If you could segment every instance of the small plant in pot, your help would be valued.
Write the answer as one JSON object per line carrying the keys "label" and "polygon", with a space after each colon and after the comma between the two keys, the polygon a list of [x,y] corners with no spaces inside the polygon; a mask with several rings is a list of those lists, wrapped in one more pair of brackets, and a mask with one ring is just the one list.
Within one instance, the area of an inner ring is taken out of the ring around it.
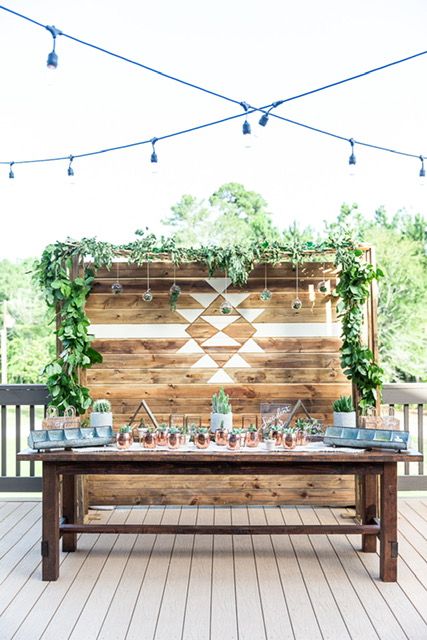
{"label": "small plant in pot", "polygon": [[195,446],[199,449],[205,449],[209,447],[210,443],[210,436],[208,428],[202,427],[198,427],[195,433],[194,438],[194,442]]}
{"label": "small plant in pot", "polygon": [[168,429],[167,436],[167,445],[169,449],[177,449],[179,448],[181,444],[180,431],[177,427],[173,426],[172,426]]}
{"label": "small plant in pot", "polygon": [[333,403],[333,414],[334,426],[339,427],[356,427],[356,414],[351,396],[342,396]]}
{"label": "small plant in pot", "polygon": [[163,424],[160,424],[156,432],[157,445],[160,446],[167,446],[168,444],[168,439],[167,435],[168,429],[168,425],[165,423],[161,423]]}
{"label": "small plant in pot", "polygon": [[155,431],[153,427],[149,426],[145,428],[144,433],[142,437],[142,444],[143,448],[148,449],[155,449],[157,444],[157,440]]}
{"label": "small plant in pot", "polygon": [[241,430],[239,429],[233,429],[228,433],[227,444],[227,448],[231,450],[239,450],[241,446],[242,438]]}
{"label": "small plant in pot", "polygon": [[300,418],[298,418],[295,422],[296,443],[298,446],[302,446],[306,444],[307,440],[307,436],[309,427],[311,423],[307,420]]}
{"label": "small plant in pot", "polygon": [[283,431],[282,442],[284,448],[287,449],[294,449],[297,443],[297,434],[296,432],[293,428],[289,427]]}
{"label": "small plant in pot", "polygon": [[229,397],[225,392],[223,388],[220,388],[219,392],[212,396],[211,430],[211,432],[215,432],[223,424],[224,429],[228,431],[232,429],[232,411]]}
{"label": "small plant in pot", "polygon": [[133,442],[132,431],[132,427],[128,425],[124,425],[120,427],[119,431],[116,435],[116,442],[117,448],[122,449],[127,449],[131,446]]}
{"label": "small plant in pot", "polygon": [[219,446],[225,446],[227,443],[227,439],[228,433],[227,429],[225,429],[223,420],[221,423],[219,427],[215,432],[215,443]]}
{"label": "small plant in pot", "polygon": [[90,415],[90,427],[105,427],[112,426],[113,422],[111,408],[111,404],[108,400],[104,399],[100,399],[94,401],[91,414]]}
{"label": "small plant in pot", "polygon": [[245,446],[247,447],[254,448],[258,446],[259,442],[259,432],[257,428],[254,424],[250,424],[250,425],[245,434]]}

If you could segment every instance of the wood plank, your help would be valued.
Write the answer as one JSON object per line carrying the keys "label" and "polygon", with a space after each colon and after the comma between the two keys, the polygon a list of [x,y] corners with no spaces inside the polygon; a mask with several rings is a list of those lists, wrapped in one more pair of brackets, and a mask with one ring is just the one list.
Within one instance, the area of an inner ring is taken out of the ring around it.
{"label": "wood plank", "polygon": [[0,570],[2,566],[2,560],[6,555],[12,549],[20,542],[39,520],[41,516],[41,503],[25,503],[25,510],[19,510],[16,520],[8,518],[7,521],[7,528],[3,533],[0,543]]}
{"label": "wood plank", "polygon": [[137,354],[167,352],[175,353],[189,341],[186,339],[164,339],[160,338],[156,339],[116,339],[105,338],[101,339],[96,339],[92,341],[92,347],[103,354],[107,353],[116,354]]}
{"label": "wood plank", "polygon": [[103,324],[176,324],[188,325],[190,323],[177,311],[172,311],[168,309],[162,310],[154,310],[150,308],[148,309],[88,309],[87,314],[91,323],[96,325]]}
{"label": "wood plank", "polygon": [[279,352],[284,353],[335,353],[339,351],[342,342],[340,338],[336,337],[322,337],[321,339],[312,337],[288,337],[284,338],[257,338],[253,340],[267,353],[271,352],[275,353]]}
{"label": "wood plank", "polygon": [[[11,507],[4,511],[6,511],[4,519],[0,523],[0,541],[11,531],[12,527],[16,527],[21,521],[25,519],[24,526],[26,521],[31,521],[32,520],[31,516],[27,517],[29,513],[36,508],[36,504],[33,502],[24,502],[20,503],[10,503]],[[2,552],[1,542],[0,545],[0,556]]]}
{"label": "wood plank", "polygon": [[[211,614],[211,588],[213,557],[213,535],[196,535],[195,537],[190,571],[183,629],[182,640],[210,640]],[[214,507],[197,507],[197,523],[203,525],[211,525],[214,521]]]}
{"label": "wood plank", "polygon": [[[239,637],[237,624],[236,595],[233,549],[232,536],[216,535],[213,542],[212,584],[211,605],[211,621],[210,640],[237,640]],[[214,524],[231,524],[231,508],[215,508]]]}
{"label": "wood plank", "polygon": [[[308,536],[291,536],[291,543],[299,563],[318,623],[324,637],[339,640],[346,638],[352,640],[344,621],[318,560]],[[292,507],[281,508],[283,519],[286,524],[301,524],[301,519],[296,509]]]}
{"label": "wood plank", "polygon": [[[87,370],[87,381],[88,385],[107,384],[127,384],[137,382],[141,384],[166,384],[207,383],[218,370],[217,368],[155,369],[123,369],[119,368],[115,369]],[[243,384],[257,384],[264,383],[268,384],[307,383],[345,382],[346,378],[340,370],[324,369],[266,368],[235,368],[227,367],[227,373],[235,382]]]}

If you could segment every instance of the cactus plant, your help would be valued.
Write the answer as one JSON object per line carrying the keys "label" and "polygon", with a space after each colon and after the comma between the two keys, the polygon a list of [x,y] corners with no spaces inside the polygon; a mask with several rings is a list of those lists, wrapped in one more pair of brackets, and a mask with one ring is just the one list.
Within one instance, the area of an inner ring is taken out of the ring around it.
{"label": "cactus plant", "polygon": [[93,411],[99,413],[106,413],[111,412],[111,404],[109,400],[105,399],[98,399],[100,400],[95,400],[93,404]]}
{"label": "cactus plant", "polygon": [[333,406],[333,411],[343,413],[354,412],[354,408],[353,403],[351,396],[341,396],[338,400],[334,401]]}
{"label": "cactus plant", "polygon": [[231,407],[229,397],[225,392],[222,386],[217,394],[213,394],[212,399],[212,413],[227,414],[231,413]]}
{"label": "cactus plant", "polygon": [[353,404],[352,398],[349,396],[342,396],[333,403],[333,408],[334,426],[341,427],[356,427],[356,415]]}

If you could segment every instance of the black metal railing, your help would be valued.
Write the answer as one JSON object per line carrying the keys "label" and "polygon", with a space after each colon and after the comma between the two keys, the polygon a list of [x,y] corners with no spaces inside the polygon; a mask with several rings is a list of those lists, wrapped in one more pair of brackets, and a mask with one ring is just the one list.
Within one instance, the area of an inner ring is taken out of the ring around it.
{"label": "black metal railing", "polygon": [[[40,463],[22,463],[16,460],[16,453],[27,446],[27,438],[30,431],[40,426],[49,400],[47,388],[43,385],[0,385],[0,491],[11,492],[32,492],[41,490]],[[427,383],[414,384],[410,383],[395,383],[383,385],[383,414],[387,412],[400,418],[404,430],[410,433],[412,446],[423,453],[427,445],[425,441],[424,424],[427,420]],[[426,463],[404,463],[399,470],[399,489],[406,491],[427,490]]]}

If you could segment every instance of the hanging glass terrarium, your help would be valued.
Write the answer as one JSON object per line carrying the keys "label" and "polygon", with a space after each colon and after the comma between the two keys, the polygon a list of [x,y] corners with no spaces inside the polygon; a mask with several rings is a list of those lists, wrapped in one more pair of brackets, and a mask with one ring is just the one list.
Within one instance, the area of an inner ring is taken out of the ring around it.
{"label": "hanging glass terrarium", "polygon": [[227,293],[227,272],[225,272],[225,288],[223,293],[224,299],[219,308],[220,313],[223,315],[229,315],[231,314],[233,310],[233,306],[230,301],[226,299]]}
{"label": "hanging glass terrarium", "polygon": [[[322,295],[326,295],[329,291],[329,289],[328,282],[324,279],[323,279],[318,283],[317,288],[318,292],[322,294]],[[323,267],[322,272],[324,276],[325,268],[325,264],[323,264]]]}
{"label": "hanging glass terrarium", "polygon": [[143,293],[142,298],[144,302],[151,302],[153,299],[153,295],[150,288],[149,264],[148,255],[147,258],[147,275],[146,279],[147,283],[147,288],[145,292]]}
{"label": "hanging glass terrarium", "polygon": [[181,288],[180,286],[176,284],[176,266],[174,263],[174,280],[172,285],[169,290],[169,302],[170,308],[172,311],[176,311],[177,306],[177,302],[181,293]]}
{"label": "hanging glass terrarium", "polygon": [[260,294],[260,299],[263,301],[267,301],[271,300],[272,296],[272,292],[268,289],[267,280],[267,264],[265,264],[265,284],[264,289]]}
{"label": "hanging glass terrarium", "polygon": [[117,262],[116,265],[116,282],[111,285],[111,289],[114,294],[118,294],[122,293],[123,289],[122,285],[119,281],[119,262]]}
{"label": "hanging glass terrarium", "polygon": [[302,307],[302,302],[299,297],[299,287],[298,266],[298,261],[296,264],[296,295],[294,299],[292,300],[291,307],[293,311],[298,312]]}

